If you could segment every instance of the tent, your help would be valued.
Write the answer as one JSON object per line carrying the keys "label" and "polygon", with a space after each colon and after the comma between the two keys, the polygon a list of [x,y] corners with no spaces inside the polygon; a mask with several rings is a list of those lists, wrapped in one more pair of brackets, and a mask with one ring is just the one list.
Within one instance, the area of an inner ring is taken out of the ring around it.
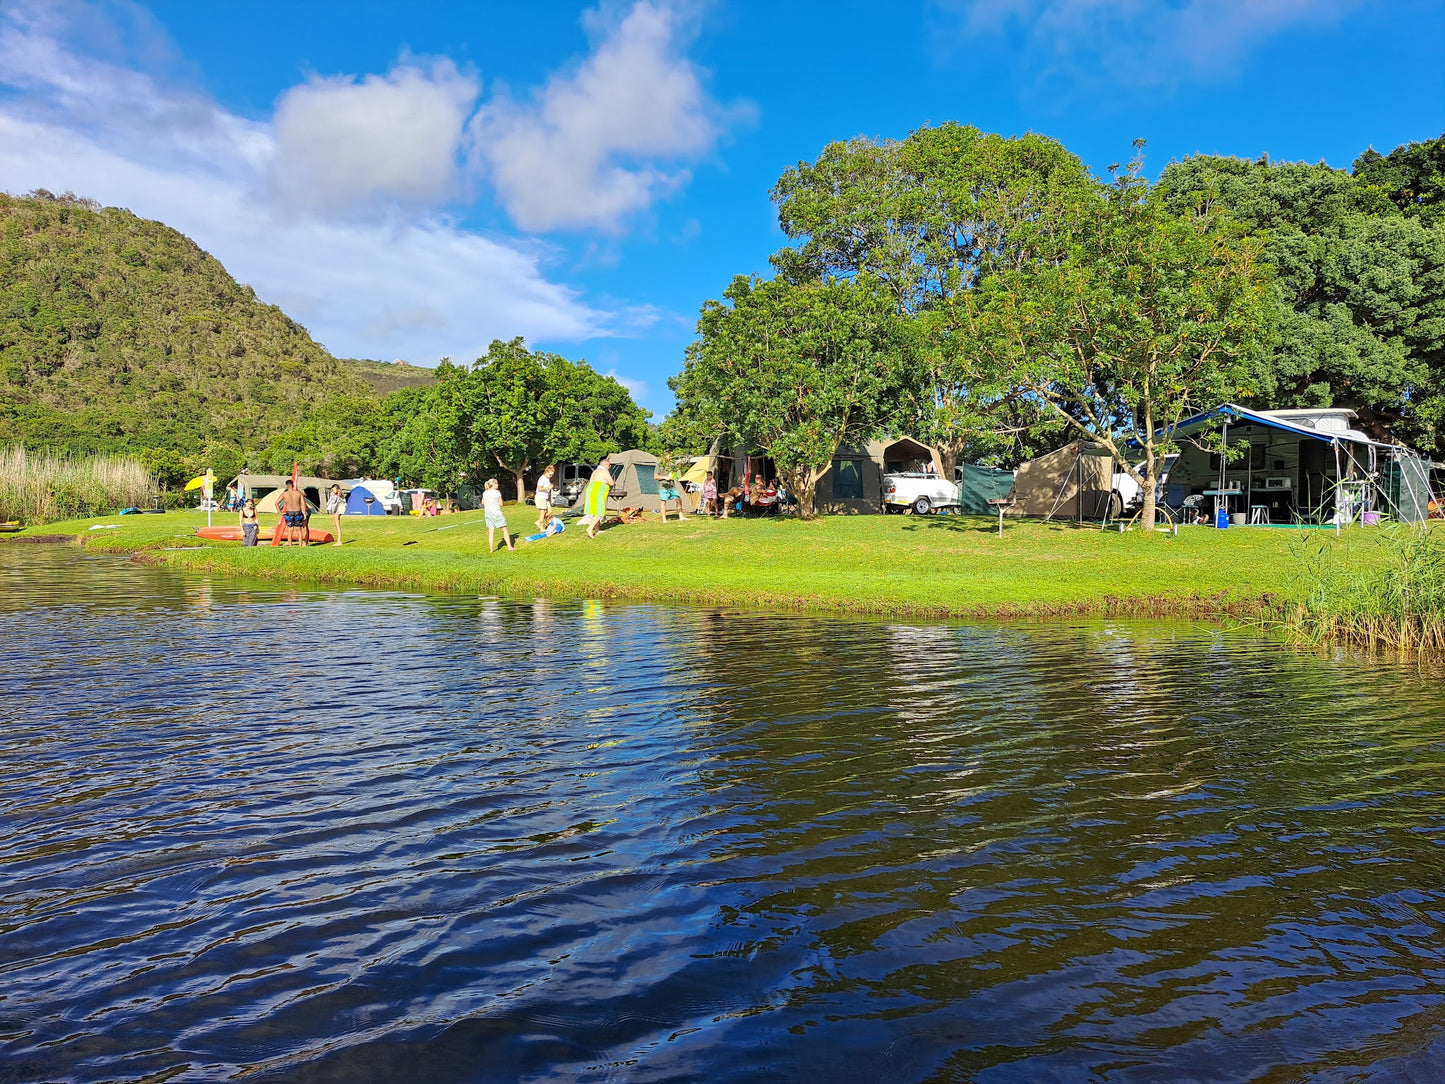
{"label": "tent", "polygon": [[644,451],[634,449],[610,455],[610,462],[613,485],[613,491],[607,502],[607,510],[618,511],[624,508],[639,508],[649,512],[661,511],[656,474],[659,462],[658,458]]}
{"label": "tent", "polygon": [[[289,475],[246,474],[235,481],[245,483],[249,497],[255,500],[258,512],[275,514],[280,494],[289,479]],[[331,479],[309,476],[298,476],[297,483],[307,500],[309,508],[314,512],[324,505],[325,495],[333,483]]]}
{"label": "tent", "polygon": [[1015,472],[970,464],[966,464],[956,468],[959,474],[960,510],[966,514],[996,515],[996,507],[989,504],[989,500],[1007,497],[1015,485]]}
{"label": "tent", "polygon": [[387,514],[386,506],[367,487],[359,485],[351,489],[347,497],[345,508],[345,515],[366,515],[383,516]]}
{"label": "tent", "polygon": [[[255,502],[255,508],[258,513],[267,514],[279,514],[279,503],[284,490],[284,485],[282,488],[274,489]],[[312,499],[308,492],[306,500],[306,507],[309,514],[317,514],[320,510],[320,505]]]}
{"label": "tent", "polygon": [[1014,504],[1005,510],[1007,515],[1069,520],[1101,520],[1111,511],[1115,498],[1113,491],[1113,458],[1101,445],[1084,441],[1074,441],[1061,448],[1024,463],[1018,468],[1012,489]]}

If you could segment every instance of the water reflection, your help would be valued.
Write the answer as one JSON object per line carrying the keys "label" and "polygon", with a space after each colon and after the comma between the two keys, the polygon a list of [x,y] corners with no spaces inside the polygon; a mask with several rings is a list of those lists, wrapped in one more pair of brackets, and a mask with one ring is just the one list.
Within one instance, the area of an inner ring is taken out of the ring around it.
{"label": "water reflection", "polygon": [[0,1080],[254,1077],[293,1080],[1069,1080],[1426,1078],[1442,1049],[1442,696],[1355,662],[1290,656],[1250,636],[1172,624],[922,625],[539,600],[428,598],[390,593],[279,591],[56,551],[0,547],[0,604],[8,621],[0,805]]}

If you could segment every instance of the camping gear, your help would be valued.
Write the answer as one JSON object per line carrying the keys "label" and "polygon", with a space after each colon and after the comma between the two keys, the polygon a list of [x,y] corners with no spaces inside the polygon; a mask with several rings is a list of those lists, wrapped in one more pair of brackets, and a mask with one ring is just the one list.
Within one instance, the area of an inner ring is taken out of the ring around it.
{"label": "camping gear", "polygon": [[658,496],[659,488],[656,477],[659,461],[657,457],[638,449],[633,449],[610,455],[612,489],[606,500],[606,509],[612,511],[620,511],[623,507],[638,508],[648,512],[661,513],[661,503]]}
{"label": "camping gear", "polygon": [[[216,541],[243,541],[243,530],[238,524],[229,526],[215,526],[198,528],[194,533],[198,537]],[[313,528],[309,532],[309,542],[314,543],[329,543],[334,541],[334,536],[326,531]],[[262,541],[269,541],[274,545],[279,545],[275,540],[275,527],[260,527],[257,538]]]}
{"label": "camping gear", "polygon": [[362,515],[385,516],[387,512],[385,504],[366,486],[358,485],[351,490],[347,497],[344,510],[346,515]]}
{"label": "camping gear", "polygon": [[1076,440],[1058,449],[1021,464],[1016,474],[1011,494],[1015,503],[1004,512],[1009,516],[1037,516],[1047,520],[1103,520],[1109,513],[1114,500],[1113,486],[1113,458],[1107,450],[1095,443]]}

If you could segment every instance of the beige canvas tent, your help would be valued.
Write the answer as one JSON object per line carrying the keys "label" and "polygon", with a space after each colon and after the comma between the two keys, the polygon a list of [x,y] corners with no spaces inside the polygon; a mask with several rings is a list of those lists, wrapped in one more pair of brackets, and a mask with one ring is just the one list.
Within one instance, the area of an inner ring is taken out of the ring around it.
{"label": "beige canvas tent", "polygon": [[613,489],[607,503],[608,511],[618,511],[624,508],[640,508],[648,513],[661,511],[656,474],[659,462],[658,458],[644,451],[634,449],[613,454],[609,457],[613,482]]}
{"label": "beige canvas tent", "polygon": [[[270,475],[250,474],[243,476],[249,496],[256,500],[256,510],[261,513],[277,514],[280,496],[290,475]],[[308,507],[313,513],[319,510],[324,504],[326,494],[333,483],[331,479],[308,476],[299,476],[298,483],[307,500]]]}
{"label": "beige canvas tent", "polygon": [[1109,452],[1100,445],[1084,441],[1075,441],[1063,447],[1020,465],[1017,471],[1012,494],[1014,504],[1006,510],[1006,515],[1080,521],[1100,520],[1110,513],[1113,500],[1113,459]]}

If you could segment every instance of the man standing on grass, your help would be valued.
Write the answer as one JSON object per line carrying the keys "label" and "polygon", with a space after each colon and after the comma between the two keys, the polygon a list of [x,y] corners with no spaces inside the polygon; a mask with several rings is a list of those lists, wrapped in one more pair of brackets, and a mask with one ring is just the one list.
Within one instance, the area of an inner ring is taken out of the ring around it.
{"label": "man standing on grass", "polygon": [[305,545],[305,536],[297,533],[306,529],[306,516],[305,497],[288,478],[285,490],[280,499],[279,505],[286,531],[286,545],[295,545],[299,536],[304,540],[300,543]]}
{"label": "man standing on grass", "polygon": [[587,523],[587,535],[589,539],[596,537],[606,513],[606,504],[612,483],[610,457],[604,456],[595,469],[589,481],[584,498],[584,519]]}

